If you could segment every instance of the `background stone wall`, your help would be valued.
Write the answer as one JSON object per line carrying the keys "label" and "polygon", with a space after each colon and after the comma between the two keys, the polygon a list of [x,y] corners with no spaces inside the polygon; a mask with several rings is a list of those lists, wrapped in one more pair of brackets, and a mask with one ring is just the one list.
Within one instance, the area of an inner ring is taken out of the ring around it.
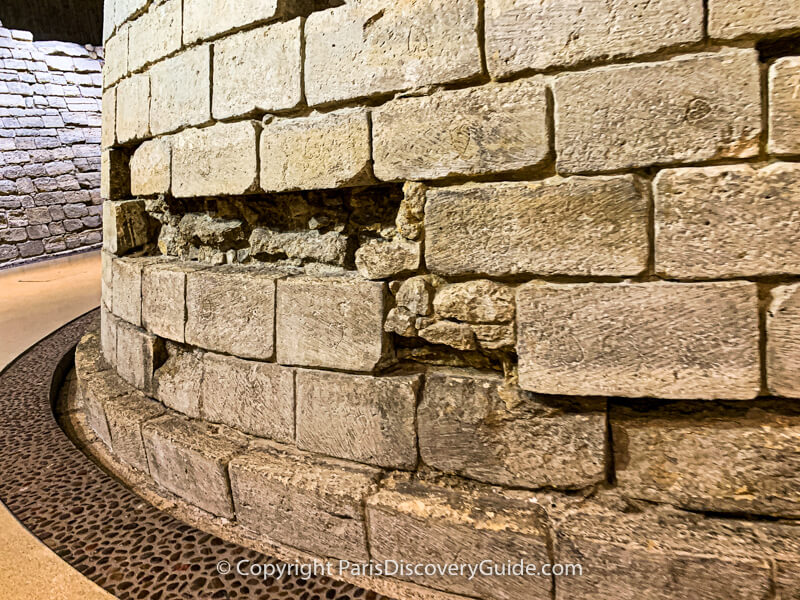
{"label": "background stone wall", "polygon": [[82,371],[88,423],[123,462],[137,466],[168,492],[259,537],[317,555],[427,562],[517,560],[584,564],[581,578],[399,577],[423,588],[399,588],[402,597],[554,598],[791,598],[800,596],[800,408],[800,145],[800,9],[796,3],[722,0],[580,1],[430,0],[264,3],[187,0],[108,0],[103,102],[104,287],[102,337]]}
{"label": "background stone wall", "polygon": [[100,245],[101,237],[100,156],[100,114],[102,49],[63,42],[33,41],[32,33],[4,28],[0,25],[0,176],[0,267],[33,259]]}

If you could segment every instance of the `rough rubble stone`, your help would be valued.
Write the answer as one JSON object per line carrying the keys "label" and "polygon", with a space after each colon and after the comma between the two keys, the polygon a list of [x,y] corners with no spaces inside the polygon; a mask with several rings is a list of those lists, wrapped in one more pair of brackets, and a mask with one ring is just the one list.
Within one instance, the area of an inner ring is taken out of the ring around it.
{"label": "rough rubble stone", "polygon": [[112,442],[111,447],[119,459],[125,463],[147,473],[149,470],[141,433],[142,425],[146,422],[163,414],[165,410],[162,405],[140,393],[136,393],[129,396],[125,396],[106,402],[104,407]]}
{"label": "rough rubble stone", "polygon": [[434,292],[432,286],[425,276],[410,277],[402,283],[396,293],[395,296],[397,306],[404,308],[416,315],[421,316],[429,316],[432,312],[432,301]]}
{"label": "rough rubble stone", "polygon": [[431,343],[446,345],[459,350],[467,351],[477,349],[477,343],[474,333],[469,325],[446,320],[440,320],[436,321],[430,320],[423,325],[417,320],[418,336]]}
{"label": "rough rubble stone", "polygon": [[761,126],[760,79],[757,52],[749,49],[733,49],[716,52],[682,56],[668,61],[608,67],[558,76],[555,83],[557,170],[561,173],[584,173],[726,158],[745,158],[757,155]]}
{"label": "rough rubble stone", "polygon": [[229,467],[237,520],[246,527],[276,541],[319,555],[364,562],[368,560],[363,505],[365,498],[376,490],[376,484],[380,471],[369,467],[299,452],[289,448],[263,442],[254,445],[248,453],[232,460]]}
{"label": "rough rubble stone", "polygon": [[415,413],[420,377],[416,375],[378,377],[321,371],[297,370],[296,377],[297,416],[297,444],[300,449],[389,468],[413,469],[417,462],[417,449],[415,429]]}
{"label": "rough rubble stone", "polygon": [[358,271],[364,279],[385,279],[416,271],[420,265],[422,249],[420,243],[406,240],[399,236],[391,240],[375,239],[368,240],[357,249],[355,255],[355,264]]}
{"label": "rough rubble stone", "polygon": [[151,393],[153,388],[153,374],[161,360],[164,352],[162,340],[126,322],[120,321],[117,327],[116,369],[120,376],[137,389],[146,393]]}
{"label": "rough rubble stone", "polygon": [[416,336],[417,332],[415,325],[417,316],[406,309],[401,307],[397,307],[391,309],[387,315],[384,325],[384,331],[396,333],[401,336],[410,337]]}
{"label": "rough rubble stone", "polygon": [[148,219],[143,202],[139,200],[132,200],[116,202],[106,200],[102,205],[103,216],[103,247],[105,251],[120,255],[143,245],[148,241],[149,226]]}
{"label": "rough rubble stone", "polygon": [[402,98],[384,105],[372,111],[373,149],[375,176],[382,180],[423,179],[429,180],[458,175],[476,175],[517,170],[537,165],[549,156],[550,143],[547,119],[546,87],[543,80],[536,78],[505,84],[497,84],[461,90],[440,92],[429,96]]}
{"label": "rough rubble stone", "polygon": [[548,179],[542,182],[473,184],[463,186],[427,189],[425,210],[426,264],[432,272],[444,275],[484,274],[491,276],[503,276],[520,274],[618,276],[638,274],[646,268],[648,251],[647,230],[647,200],[637,179],[630,175],[610,177],[579,177]]}
{"label": "rough rubble stone", "polygon": [[642,396],[684,399],[752,399],[760,390],[758,306],[756,284],[748,282],[683,283],[652,282],[629,284],[565,284],[531,283],[517,289],[517,308],[519,383],[522,388],[544,394]]}
{"label": "rough rubble stone", "polygon": [[800,284],[776,286],[771,291],[771,300],[766,313],[766,334],[767,340],[766,355],[767,384],[771,394],[800,399]]}
{"label": "rough rubble stone", "polygon": [[134,152],[130,161],[130,171],[131,193],[136,196],[146,196],[169,193],[171,180],[171,148],[168,139],[162,138],[144,142]]}
{"label": "rough rubble stone", "polygon": [[800,8],[797,3],[780,0],[765,0],[755,3],[744,0],[709,0],[708,11],[709,11],[708,22],[709,33],[712,38],[726,39],[761,36],[765,34],[776,33],[787,30],[791,31],[800,28]]}
{"label": "rough rubble stone", "polygon": [[294,231],[276,231],[266,228],[254,228],[249,238],[250,250],[252,256],[264,255],[268,257],[278,255],[284,255],[289,259],[299,259],[304,261],[315,261],[344,267],[347,259],[348,251],[348,237],[336,231],[329,231],[321,234],[318,230]]}
{"label": "rough rubble stone", "polygon": [[516,343],[516,336],[513,324],[505,324],[499,325],[487,324],[473,324],[470,327],[474,334],[479,347],[486,350],[495,350],[509,348],[513,348]]}
{"label": "rough rubble stone", "polygon": [[210,51],[207,45],[188,49],[175,56],[154,65],[149,69],[151,98],[150,105],[150,126],[153,136],[170,132],[186,126],[200,125],[210,120],[211,91],[210,78]]}
{"label": "rough rubble stone", "polygon": [[[800,154],[800,139],[797,134],[800,129],[800,87],[800,57],[786,57],[778,59],[770,68],[769,75],[769,132],[768,149],[771,154]],[[800,27],[800,16],[798,16],[798,27]]]}
{"label": "rough rubble stone", "polygon": [[150,77],[146,74],[136,74],[121,81],[116,87],[116,134],[118,142],[122,144],[146,138],[151,134],[149,124],[150,118]]}
{"label": "rough rubble stone", "polygon": [[402,236],[412,240],[417,240],[421,238],[424,231],[423,225],[425,201],[425,186],[417,182],[405,182],[403,185],[403,198],[399,207],[395,223],[397,230]]}
{"label": "rough rubble stone", "polygon": [[661,171],[655,180],[655,268],[658,273],[669,278],[717,278],[759,276],[782,274],[800,274],[800,213],[797,209],[797,200],[800,196],[800,165],[788,163],[774,163],[759,169],[747,165],[667,170]]}
{"label": "rough rubble stone", "polygon": [[129,31],[129,43],[128,66],[131,71],[137,71],[143,67],[173,53],[177,52],[181,47],[182,0],[170,0],[157,4],[151,5],[148,11],[131,23]]}
{"label": "rough rubble stone", "polygon": [[168,407],[192,418],[201,418],[201,397],[205,363],[201,352],[190,352],[175,352],[156,370],[154,375],[153,396]]}
{"label": "rough rubble stone", "polygon": [[446,285],[437,290],[433,304],[437,316],[473,323],[503,323],[513,321],[515,312],[514,299],[515,291],[512,287],[488,280],[473,281]]}

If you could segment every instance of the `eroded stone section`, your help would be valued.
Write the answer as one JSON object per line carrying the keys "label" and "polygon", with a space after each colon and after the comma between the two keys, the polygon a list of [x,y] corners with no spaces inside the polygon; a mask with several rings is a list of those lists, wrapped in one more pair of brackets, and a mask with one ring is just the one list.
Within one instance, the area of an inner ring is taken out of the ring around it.
{"label": "eroded stone section", "polygon": [[146,196],[169,193],[171,181],[171,148],[168,139],[163,138],[146,141],[135,150],[130,161],[130,174],[131,194],[138,196]]}
{"label": "eroded stone section", "polygon": [[103,206],[103,249],[113,254],[122,255],[147,243],[149,231],[149,224],[145,209],[144,202],[137,200],[130,200],[120,202],[104,201]]}
{"label": "eroded stone section", "polygon": [[754,36],[800,29],[800,6],[793,2],[786,2],[782,0],[762,0],[756,4],[745,0],[709,0],[709,25],[709,33],[713,38],[730,39],[745,36]]}
{"label": "eroded stone section", "polygon": [[658,273],[671,278],[717,278],[800,273],[800,213],[797,208],[797,200],[800,196],[800,165],[788,163],[774,163],[759,169],[747,165],[667,170],[661,171],[655,181],[655,266]]}
{"label": "eroded stone section", "polygon": [[151,97],[150,106],[150,125],[152,134],[157,135],[174,131],[182,127],[200,125],[211,119],[210,51],[207,45],[186,50],[173,57],[158,63],[149,69]]}
{"label": "eroded stone section", "polygon": [[[800,140],[797,133],[800,128],[800,57],[785,57],[778,60],[770,67],[769,76],[769,134],[768,149],[771,154],[800,154]],[[797,21],[800,29],[800,14]]]}
{"label": "eroded stone section", "polygon": [[142,436],[141,430],[144,423],[163,414],[165,410],[161,404],[138,393],[131,395],[122,397],[106,402],[104,407],[109,429],[111,434],[111,446],[114,452],[124,462],[144,472],[149,472]]}
{"label": "eroded stone section", "polygon": [[284,442],[294,442],[294,427],[295,405],[294,394],[294,370],[279,365],[245,360],[233,357],[207,353],[203,358],[202,395],[202,417],[209,421],[223,423],[243,432]]}
{"label": "eroded stone section", "polygon": [[425,213],[426,263],[431,271],[444,275],[483,274],[493,276],[524,274],[635,275],[647,266],[647,200],[635,177],[626,175],[617,177],[550,179],[541,182],[523,183],[469,184],[464,186],[426,189]]}
{"label": "eroded stone section", "polygon": [[151,476],[158,483],[171,492],[212,514],[230,519],[234,517],[234,512],[228,476],[228,464],[230,460],[245,450],[248,442],[248,437],[223,426],[194,421],[178,416],[167,415],[145,423],[142,432]]}
{"label": "eroded stone section", "polygon": [[626,396],[631,397],[648,396],[683,399],[752,399],[759,393],[758,314],[756,285],[748,282],[684,283],[653,282],[636,284],[567,284],[531,283],[520,287],[517,294],[519,373],[519,385],[526,390],[549,394]]}
{"label": "eroded stone section", "polygon": [[760,78],[756,52],[737,49],[711,53],[682,56],[669,61],[611,67],[561,75],[555,81],[557,169],[562,173],[597,172],[661,164],[756,156],[761,131]]}
{"label": "eroded stone section", "polygon": [[174,348],[168,348],[169,356],[165,362],[155,371],[153,396],[170,408],[190,417],[197,418],[201,417],[201,398],[205,363],[202,352],[178,351]]}
{"label": "eroded stone section", "polygon": [[777,286],[771,290],[771,300],[766,315],[767,339],[766,361],[767,367],[767,383],[771,394],[793,398],[800,398],[800,284]]}
{"label": "eroded stone section", "polygon": [[261,442],[252,445],[248,453],[231,461],[229,468],[237,518],[244,526],[269,538],[323,556],[332,556],[348,560],[368,561],[363,501],[377,489],[378,469],[300,452],[283,446]]}
{"label": "eroded stone section", "polygon": [[163,341],[147,332],[125,322],[119,320],[116,335],[117,339],[116,362],[116,369],[120,376],[137,389],[150,394],[153,387],[153,373],[160,362],[164,353]]}
{"label": "eroded stone section", "polygon": [[505,76],[528,69],[543,70],[558,66],[569,66],[585,62],[626,58],[655,52],[661,49],[701,41],[703,34],[703,3],[699,0],[658,0],[654,2],[638,3],[621,0],[598,2],[551,0],[487,0],[486,5],[486,59],[491,73],[496,76]]}
{"label": "eroded stone section", "polygon": [[530,79],[508,84],[492,85],[469,89],[437,93],[433,95],[398,99],[372,111],[373,149],[376,176],[381,180],[422,179],[428,180],[457,175],[474,175],[512,171],[535,166],[549,156],[550,142],[547,121],[547,105],[544,80]]}

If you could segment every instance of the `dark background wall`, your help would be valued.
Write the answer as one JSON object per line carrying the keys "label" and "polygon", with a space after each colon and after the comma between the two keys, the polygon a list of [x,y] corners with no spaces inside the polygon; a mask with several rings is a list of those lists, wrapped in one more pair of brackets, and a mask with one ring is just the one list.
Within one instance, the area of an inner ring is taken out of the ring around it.
{"label": "dark background wall", "polygon": [[103,0],[1,0],[0,5],[0,20],[6,28],[32,31],[36,40],[55,40],[76,42],[82,44],[102,45]]}

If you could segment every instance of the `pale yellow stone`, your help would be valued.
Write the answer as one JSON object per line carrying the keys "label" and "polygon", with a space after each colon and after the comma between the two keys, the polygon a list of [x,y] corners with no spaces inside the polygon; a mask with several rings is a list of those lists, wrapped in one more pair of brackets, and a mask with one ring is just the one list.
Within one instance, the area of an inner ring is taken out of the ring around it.
{"label": "pale yellow stone", "polygon": [[112,87],[104,91],[102,97],[102,111],[101,134],[101,148],[104,150],[116,144],[115,122],[116,118],[116,88]]}
{"label": "pale yellow stone", "polygon": [[128,24],[118,28],[115,33],[106,43],[104,49],[103,86],[107,88],[114,84],[127,74],[128,70]]}
{"label": "pale yellow stone", "polygon": [[800,399],[800,284],[777,286],[771,290],[771,300],[766,314],[767,342],[766,360],[767,364],[767,382],[770,392],[775,395]]}
{"label": "pale yellow stone", "polygon": [[159,62],[149,69],[151,82],[150,124],[152,133],[156,135],[173,131],[182,127],[202,124],[210,120],[211,89],[210,70],[210,49],[208,45],[203,45],[185,51],[164,61]]}
{"label": "pale yellow stone", "polygon": [[130,161],[131,193],[136,196],[144,196],[169,193],[171,181],[171,153],[170,138],[160,138],[146,141],[137,148],[133,154]]}
{"label": "pale yellow stone", "polygon": [[800,4],[791,0],[761,0],[754,2],[747,0],[709,0],[708,8],[709,14],[708,21],[709,33],[712,38],[729,39],[747,36],[756,37],[764,34],[773,33],[800,28]]}
{"label": "pale yellow stone", "polygon": [[136,74],[121,81],[116,87],[116,133],[119,143],[123,144],[135,140],[139,140],[149,136],[150,100],[150,80],[148,74]]}
{"label": "pale yellow stone", "polygon": [[768,144],[769,152],[773,154],[800,154],[800,57],[785,57],[778,60],[770,67],[769,76],[769,139]]}
{"label": "pale yellow stone", "polygon": [[129,33],[129,54],[128,59],[130,71],[135,71],[166,56],[178,51],[181,47],[181,12],[182,0],[170,0],[158,4],[152,3],[148,11],[131,23]]}
{"label": "pale yellow stone", "polygon": [[238,0],[234,2],[227,0],[184,0],[183,37],[184,43],[190,44],[198,40],[203,39],[253,23],[270,20],[281,15],[282,0]]}

